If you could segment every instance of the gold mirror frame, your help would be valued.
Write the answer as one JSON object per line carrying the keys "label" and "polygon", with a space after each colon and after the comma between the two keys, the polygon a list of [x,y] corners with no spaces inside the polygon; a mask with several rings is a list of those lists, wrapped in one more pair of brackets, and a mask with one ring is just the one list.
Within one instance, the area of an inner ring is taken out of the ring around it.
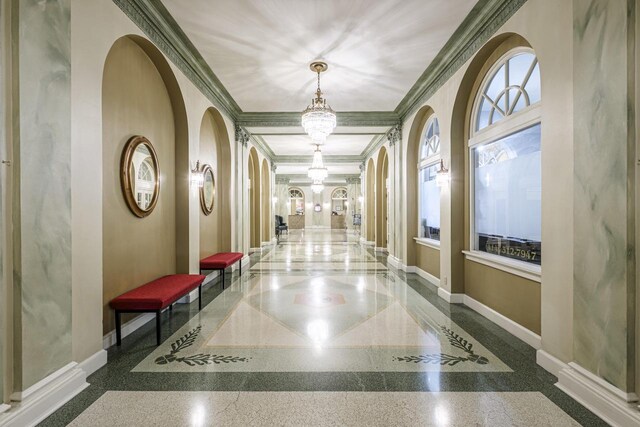
{"label": "gold mirror frame", "polygon": [[[122,153],[120,169],[121,186],[126,203],[133,214],[139,218],[143,218],[149,215],[154,209],[159,198],[160,184],[159,178],[160,174],[159,164],[156,152],[152,144],[146,137],[137,135],[130,138],[126,144]],[[153,195],[150,203],[147,209],[141,209],[137,203],[133,191],[131,171],[131,165],[133,160],[133,156],[139,145],[145,145],[149,151],[152,163],[155,170],[155,181]]]}
{"label": "gold mirror frame", "polygon": [[[200,189],[200,197],[201,207],[204,215],[208,216],[213,212],[215,204],[215,199],[216,187],[215,176],[213,170],[211,166],[207,164],[202,166],[202,171],[203,183]],[[205,195],[206,175],[210,172],[212,179],[213,187],[213,191],[212,198],[210,206],[206,205]]]}

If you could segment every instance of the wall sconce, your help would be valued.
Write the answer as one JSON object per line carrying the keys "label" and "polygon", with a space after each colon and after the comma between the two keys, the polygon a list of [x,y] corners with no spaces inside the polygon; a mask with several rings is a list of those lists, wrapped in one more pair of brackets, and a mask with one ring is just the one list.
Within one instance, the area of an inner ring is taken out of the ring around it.
{"label": "wall sconce", "polygon": [[247,181],[248,182],[247,187],[249,190],[252,188],[251,185],[251,180],[249,177]]}
{"label": "wall sconce", "polygon": [[358,199],[361,204],[363,204],[364,200],[364,197],[363,196],[359,196]]}
{"label": "wall sconce", "polygon": [[275,197],[272,197],[273,204],[276,204],[278,202],[278,198],[274,196]]}
{"label": "wall sconce", "polygon": [[192,185],[199,187],[203,187],[204,183],[204,174],[202,170],[201,169],[199,159],[196,163],[195,167],[191,170],[191,181]]}
{"label": "wall sconce", "polygon": [[349,201],[347,200],[345,200],[344,203],[345,206],[349,206]]}
{"label": "wall sconce", "polygon": [[436,179],[436,184],[438,187],[442,187],[446,186],[449,182],[450,181],[450,177],[449,170],[444,167],[444,164],[442,158],[440,164],[440,168],[437,172]]}

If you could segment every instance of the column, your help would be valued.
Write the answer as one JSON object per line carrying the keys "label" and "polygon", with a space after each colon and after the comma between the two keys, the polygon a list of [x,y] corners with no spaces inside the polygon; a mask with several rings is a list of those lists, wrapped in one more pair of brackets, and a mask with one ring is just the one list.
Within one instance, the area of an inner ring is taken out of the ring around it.
{"label": "column", "polygon": [[401,147],[402,133],[402,124],[397,124],[387,133],[387,137],[389,144],[388,156],[389,172],[388,219],[388,232],[389,236],[387,249],[390,256],[396,259],[398,258],[397,249],[399,246],[396,240],[401,233],[400,222],[396,219],[400,216],[397,214],[396,207],[399,195],[398,186],[400,176],[398,172],[398,166],[399,158],[398,153]]}
{"label": "column", "polygon": [[636,203],[634,199],[635,159],[634,98],[635,57],[628,49],[633,40],[635,27],[635,5],[627,0],[574,0],[574,59],[573,63],[574,83],[574,279],[573,287],[574,353],[575,362],[598,378],[626,393],[634,391],[635,301],[635,217]]}
{"label": "column", "polygon": [[236,199],[240,205],[237,211],[237,239],[240,252],[248,255],[249,249],[249,232],[248,228],[250,228],[248,182],[248,171],[247,167],[248,163],[249,155],[248,147],[249,135],[242,127],[236,125],[236,130],[235,134],[236,142],[236,148],[238,152],[236,168],[237,172],[237,195]]}

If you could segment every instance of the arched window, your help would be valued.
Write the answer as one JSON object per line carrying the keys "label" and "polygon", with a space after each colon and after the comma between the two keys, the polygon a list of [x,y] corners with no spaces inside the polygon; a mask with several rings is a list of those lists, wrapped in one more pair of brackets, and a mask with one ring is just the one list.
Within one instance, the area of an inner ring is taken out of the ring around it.
{"label": "arched window", "polygon": [[428,239],[440,242],[440,190],[436,183],[436,178],[440,160],[440,137],[439,124],[435,115],[432,115],[426,123],[421,137],[420,160],[418,164],[419,172],[419,181],[418,185],[419,191],[419,214],[418,237],[422,239]]}
{"label": "arched window", "polygon": [[347,189],[343,187],[337,187],[332,193],[332,213],[340,215],[344,215],[346,211],[348,201]]}
{"label": "arched window", "polygon": [[483,81],[474,103],[469,144],[471,172],[471,246],[473,250],[535,264],[541,265],[541,117],[540,108],[541,100],[540,73],[537,58],[531,49],[517,48],[504,55],[491,69]]}
{"label": "arched window", "polygon": [[140,163],[139,169],[136,178],[135,188],[137,204],[142,210],[147,209],[151,202],[155,185],[155,178],[152,166],[147,162],[151,161],[147,158]]}
{"label": "arched window", "polygon": [[289,193],[290,201],[289,199],[290,209],[290,215],[304,215],[304,203],[305,199],[304,194],[302,190],[298,188],[290,188]]}

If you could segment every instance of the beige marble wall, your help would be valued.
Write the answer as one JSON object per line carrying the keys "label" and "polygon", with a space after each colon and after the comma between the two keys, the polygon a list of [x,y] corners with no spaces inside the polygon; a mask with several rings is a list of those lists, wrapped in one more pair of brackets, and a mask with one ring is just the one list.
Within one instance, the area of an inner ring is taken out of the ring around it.
{"label": "beige marble wall", "polygon": [[628,75],[635,65],[628,51],[628,38],[633,36],[634,27],[629,25],[629,16],[634,17],[633,3],[626,0],[574,0],[573,40],[574,44],[573,82],[574,94],[574,177],[575,181],[574,250],[574,360],[583,367],[624,391],[633,391],[634,336],[635,260],[632,250],[635,245],[634,218],[635,203],[631,184],[635,171],[634,165],[635,137],[632,120],[634,89]]}
{"label": "beige marble wall", "polygon": [[18,1],[19,114],[20,130],[14,146],[14,177],[19,195],[14,204],[14,237],[16,258],[14,264],[14,308],[15,318],[14,391],[23,390],[71,361],[71,241],[70,106],[71,98],[70,75],[70,0],[52,0],[44,3],[34,0]]}

